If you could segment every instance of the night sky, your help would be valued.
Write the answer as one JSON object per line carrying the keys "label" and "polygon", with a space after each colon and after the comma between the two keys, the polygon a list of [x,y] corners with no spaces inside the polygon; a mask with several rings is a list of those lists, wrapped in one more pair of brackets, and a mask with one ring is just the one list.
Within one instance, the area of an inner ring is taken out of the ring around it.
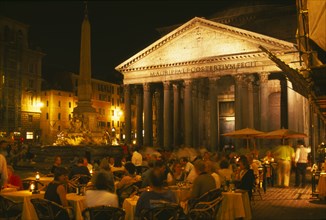
{"label": "night sky", "polygon": [[[89,1],[88,5],[89,17],[91,25],[92,53],[92,73],[93,77],[106,80],[115,80],[119,75],[113,68],[161,37],[155,28],[184,23],[196,16],[209,18],[213,14],[226,8],[241,4],[251,4],[262,1],[243,0],[241,1],[221,0],[213,1],[99,1]],[[34,47],[39,46],[46,55],[43,59],[42,75],[51,74],[54,70],[69,71],[78,73],[79,69],[80,31],[83,18],[84,8],[83,1],[0,1],[0,14],[4,15],[30,25],[29,36],[30,47]]]}

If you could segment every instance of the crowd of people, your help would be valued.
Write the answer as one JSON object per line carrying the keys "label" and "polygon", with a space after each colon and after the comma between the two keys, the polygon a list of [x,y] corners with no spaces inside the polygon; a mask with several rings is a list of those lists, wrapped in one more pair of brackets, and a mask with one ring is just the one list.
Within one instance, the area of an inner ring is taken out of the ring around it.
{"label": "crowd of people", "polygon": [[[66,195],[71,186],[74,190],[81,185],[87,186],[85,194],[87,206],[109,205],[115,207],[121,207],[124,198],[131,197],[133,193],[140,193],[136,208],[136,216],[140,215],[141,210],[151,208],[153,202],[158,201],[176,202],[177,199],[168,186],[174,186],[180,183],[187,183],[190,187],[191,192],[188,199],[189,204],[193,199],[197,199],[212,189],[223,189],[228,183],[233,183],[237,189],[246,190],[251,198],[253,187],[259,183],[259,168],[264,164],[277,163],[277,170],[265,169],[267,180],[271,180],[272,172],[277,172],[278,186],[289,187],[289,177],[292,163],[296,168],[296,179],[295,186],[299,186],[301,174],[301,185],[305,186],[306,170],[310,148],[305,148],[303,142],[299,141],[296,151],[290,145],[285,145],[272,152],[267,150],[266,156],[259,159],[257,151],[253,151],[244,155],[238,155],[234,152],[225,153],[225,152],[212,153],[208,151],[200,152],[193,158],[183,156],[179,157],[171,152],[163,151],[153,154],[144,153],[136,147],[130,149],[132,153],[123,157],[110,157],[95,161],[91,165],[86,157],[76,158],[72,167],[63,167],[60,155],[55,156],[53,165],[49,171],[55,179],[44,189],[46,190],[44,198],[64,206],[68,206]],[[12,165],[7,167],[6,157],[0,152],[1,187],[15,187],[22,190],[22,182],[14,172]],[[137,186],[137,190],[132,192],[127,191],[131,185]],[[78,185],[69,184],[79,176],[77,181]],[[1,142],[2,148],[1,152],[5,151],[5,143]]]}

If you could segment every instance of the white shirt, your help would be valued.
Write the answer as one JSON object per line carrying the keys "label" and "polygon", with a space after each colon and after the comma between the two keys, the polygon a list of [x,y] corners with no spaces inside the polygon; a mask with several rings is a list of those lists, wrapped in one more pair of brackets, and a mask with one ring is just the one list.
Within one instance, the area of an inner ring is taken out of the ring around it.
{"label": "white shirt", "polygon": [[1,153],[0,156],[0,176],[1,174],[0,181],[0,189],[4,184],[5,183],[6,183],[8,179],[7,168],[7,164],[6,159]]}
{"label": "white shirt", "polygon": [[192,163],[188,162],[187,162],[185,166],[185,172],[189,174],[190,172],[194,167],[194,165]]}
{"label": "white shirt", "polygon": [[117,195],[107,191],[103,190],[87,190],[85,194],[86,198],[86,203],[87,207],[91,207],[96,206],[106,205],[114,207],[118,207],[118,199]]}
{"label": "white shirt", "polygon": [[135,151],[134,151],[132,156],[131,161],[135,166],[141,166],[142,164],[142,156],[139,152]]}
{"label": "white shirt", "polygon": [[212,174],[211,172],[211,175],[214,179],[216,184],[216,188],[220,188],[221,187],[221,183],[219,175],[217,173],[213,172]]}
{"label": "white shirt", "polygon": [[307,163],[308,161],[308,153],[312,152],[311,151],[311,148],[307,148],[302,145],[301,145],[296,149],[295,158],[295,163]]}

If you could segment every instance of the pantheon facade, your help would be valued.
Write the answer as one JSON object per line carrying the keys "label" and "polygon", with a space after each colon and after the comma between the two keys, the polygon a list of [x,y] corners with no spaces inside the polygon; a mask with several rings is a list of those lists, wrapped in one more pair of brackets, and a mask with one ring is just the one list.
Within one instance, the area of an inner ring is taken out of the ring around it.
{"label": "pantheon facade", "polygon": [[[235,27],[202,18],[195,17],[164,36],[115,68],[124,75],[125,123],[126,142],[130,144],[135,137],[137,145],[148,146],[158,146],[168,149],[181,146],[197,147],[204,146],[213,151],[217,150],[232,141],[220,135],[227,132],[248,127],[264,131],[270,131],[284,127],[309,134],[309,105],[308,100],[295,91],[290,81],[282,74],[282,70],[258,47],[263,46],[284,62],[294,69],[301,69],[301,64],[298,51],[294,44],[267,36]],[[136,111],[132,112],[130,106],[135,99]],[[136,117],[136,124],[130,123],[133,113]]]}

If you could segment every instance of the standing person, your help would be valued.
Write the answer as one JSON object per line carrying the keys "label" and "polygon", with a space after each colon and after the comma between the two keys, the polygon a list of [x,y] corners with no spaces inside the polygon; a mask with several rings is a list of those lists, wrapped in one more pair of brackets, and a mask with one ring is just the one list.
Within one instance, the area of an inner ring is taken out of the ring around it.
{"label": "standing person", "polygon": [[277,150],[276,150],[274,154],[277,156],[278,160],[278,168],[277,172],[278,180],[278,186],[283,187],[289,187],[290,178],[291,168],[291,161],[295,160],[294,159],[294,150],[288,143],[285,145],[279,146]]}
{"label": "standing person", "polygon": [[136,166],[136,170],[137,174],[141,174],[142,162],[142,156],[138,151],[138,149],[139,148],[135,147],[132,155],[131,162]]}
{"label": "standing person", "polygon": [[1,141],[0,144],[0,189],[4,186],[6,185],[8,179],[7,166],[7,162],[5,156],[5,150],[7,146],[7,142],[5,141]]}
{"label": "standing person", "polygon": [[295,176],[295,186],[298,187],[300,186],[300,175],[302,176],[301,185],[303,187],[305,187],[306,183],[306,172],[308,160],[308,155],[311,151],[311,148],[308,148],[304,146],[304,144],[303,140],[300,140],[296,143],[298,143],[298,146],[296,150],[295,157],[295,165],[296,169]]}

